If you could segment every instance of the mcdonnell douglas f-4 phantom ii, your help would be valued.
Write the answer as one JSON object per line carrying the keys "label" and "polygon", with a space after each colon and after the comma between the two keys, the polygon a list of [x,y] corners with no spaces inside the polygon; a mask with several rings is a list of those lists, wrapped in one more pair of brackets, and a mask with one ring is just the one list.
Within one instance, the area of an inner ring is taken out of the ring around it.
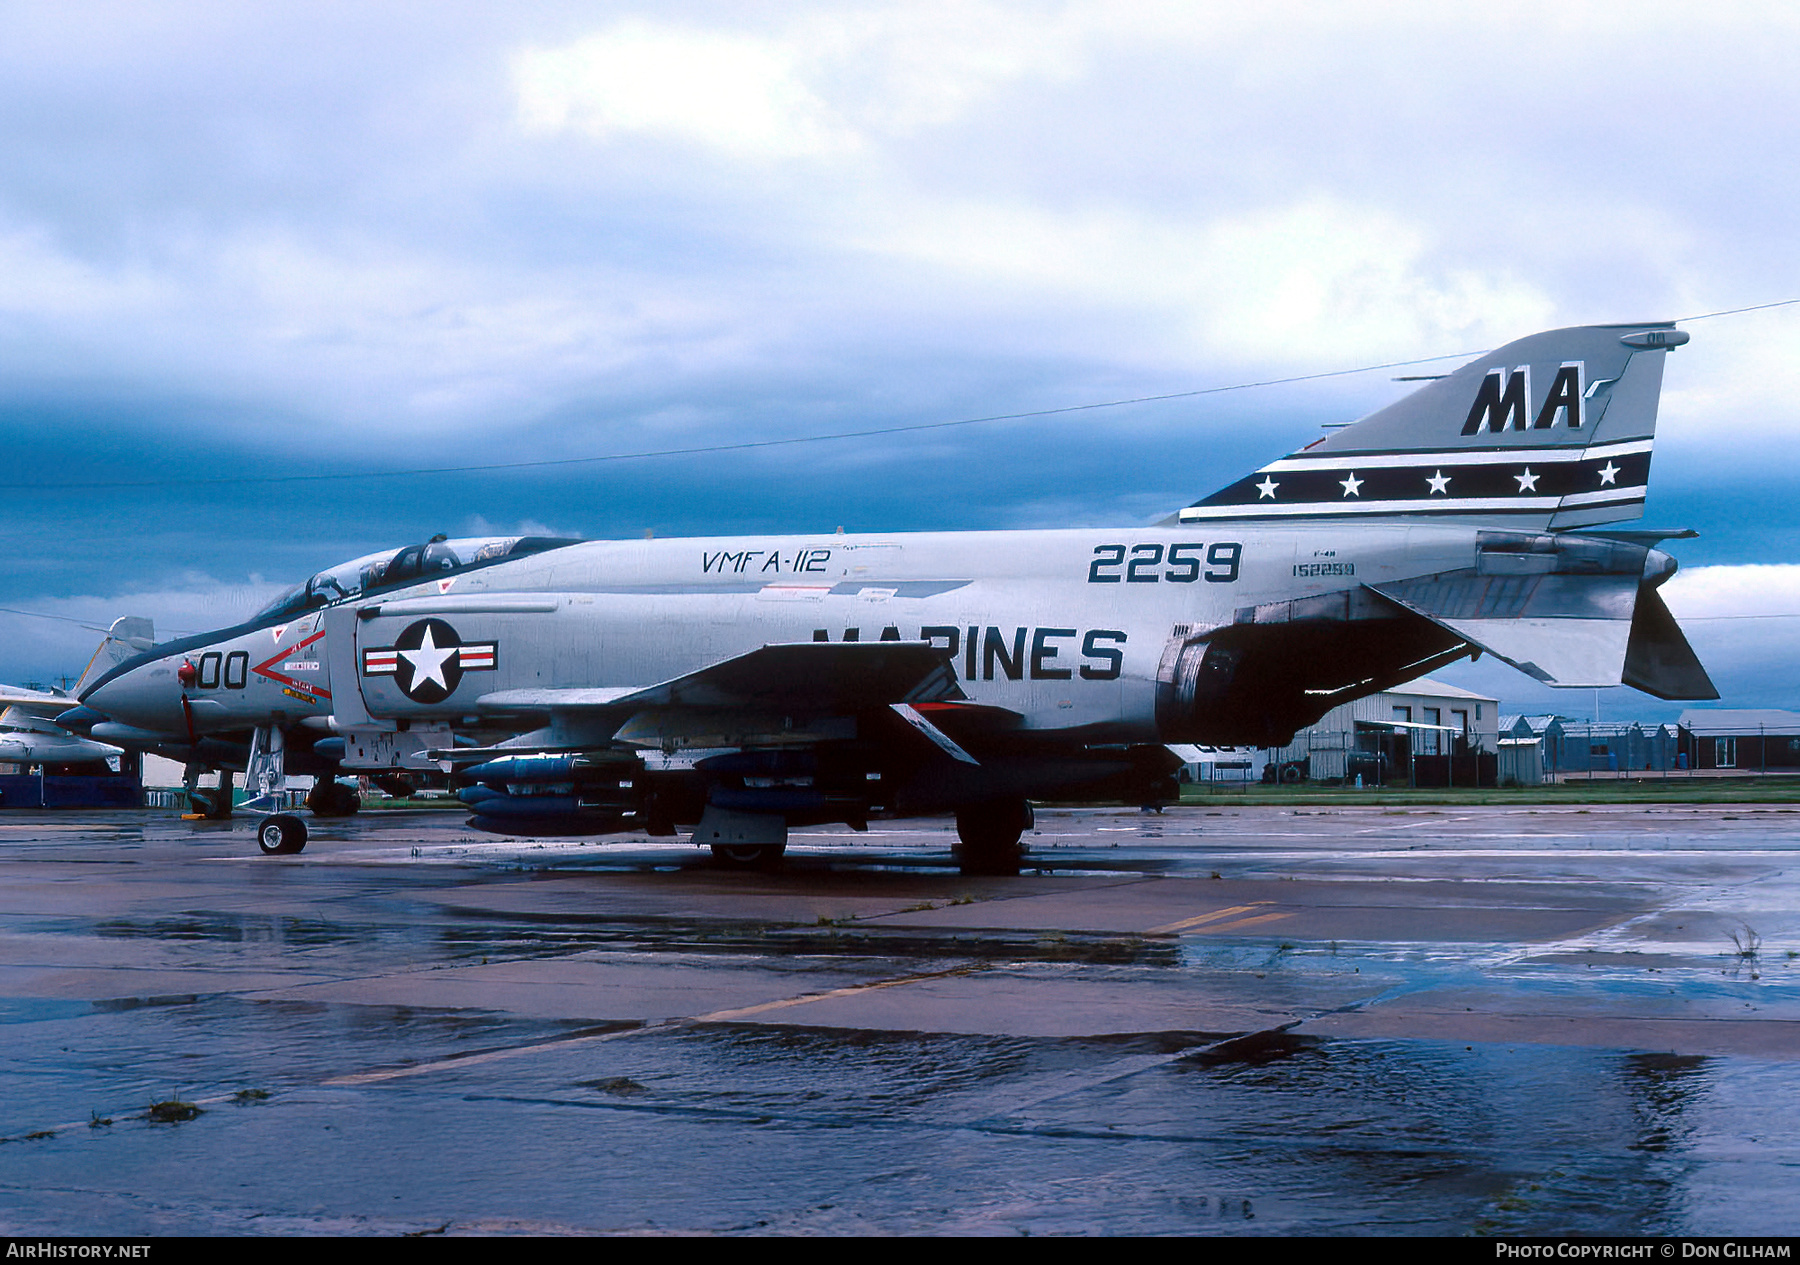
{"label": "mcdonnell douglas f-4 phantom ii", "polygon": [[[338,782],[345,740],[331,735],[331,693],[321,660],[317,611],[328,604],[413,585],[573,541],[539,538],[479,538],[450,541],[438,536],[427,543],[369,554],[321,571],[273,599],[243,623],[150,647],[148,620],[119,620],[94,660],[104,668],[137,653],[127,671],[110,673],[108,680],[128,675],[131,685],[108,690],[109,713],[65,699],[57,726],[135,751],[154,753],[185,765],[188,801],[210,818],[232,815],[232,776],[241,770],[259,793],[246,806],[273,807],[289,772],[316,777],[306,805],[319,817],[348,816],[361,804],[355,789]],[[417,770],[396,770],[386,765],[358,767],[384,789],[405,794],[418,779]],[[197,790],[198,776],[213,769],[221,776],[216,793]],[[99,676],[92,665],[76,689],[85,696],[89,680]]]}
{"label": "mcdonnell douglas f-4 phantom ii", "polygon": [[70,693],[0,685],[0,761],[25,765],[98,765],[123,754],[122,748],[78,736],[61,722],[71,713],[80,711],[77,697],[80,691],[115,666],[153,646],[153,626],[150,620],[130,616],[117,619],[101,642]]}
{"label": "mcdonnell douglas f-4 phantom ii", "polygon": [[[1111,798],[1150,804],[1174,794],[1172,743],[1273,746],[1338,705],[1486,651],[1550,686],[1633,686],[1664,699],[1717,697],[1709,679],[1656,591],[1677,565],[1657,544],[1678,533],[1603,529],[1642,514],[1665,355],[1689,339],[1667,322],[1560,329],[1513,342],[1147,528],[507,543],[490,559],[352,593],[316,594],[258,626],[215,637],[213,671],[193,666],[202,642],[159,647],[100,678],[82,700],[133,725],[254,724],[266,765],[298,716],[329,727],[344,769],[456,769],[477,826],[522,835],[641,829],[666,836],[684,825],[725,860],[752,864],[781,855],[790,826],[954,811],[965,872],[1016,872],[1033,799]],[[265,851],[295,850],[305,839],[300,821],[281,815],[261,828]]]}

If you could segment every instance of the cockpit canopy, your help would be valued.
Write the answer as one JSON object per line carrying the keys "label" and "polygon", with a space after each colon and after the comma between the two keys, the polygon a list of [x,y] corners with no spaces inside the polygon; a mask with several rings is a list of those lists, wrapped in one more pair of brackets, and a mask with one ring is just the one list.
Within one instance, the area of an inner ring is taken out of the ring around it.
{"label": "cockpit canopy", "polygon": [[449,539],[439,536],[426,543],[366,555],[320,572],[266,605],[251,618],[253,623],[279,622],[345,599],[441,577],[577,543],[577,539],[548,537],[486,537]]}

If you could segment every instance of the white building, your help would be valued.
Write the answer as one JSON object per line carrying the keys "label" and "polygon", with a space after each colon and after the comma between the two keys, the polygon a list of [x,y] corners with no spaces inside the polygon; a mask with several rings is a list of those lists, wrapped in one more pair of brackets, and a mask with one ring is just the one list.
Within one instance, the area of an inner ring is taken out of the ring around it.
{"label": "white building", "polygon": [[1426,678],[1335,707],[1315,724],[1297,733],[1289,745],[1264,752],[1264,760],[1284,772],[1284,780],[1353,781],[1360,775],[1366,783],[1406,778],[1417,759],[1496,753],[1500,713],[1497,700]]}

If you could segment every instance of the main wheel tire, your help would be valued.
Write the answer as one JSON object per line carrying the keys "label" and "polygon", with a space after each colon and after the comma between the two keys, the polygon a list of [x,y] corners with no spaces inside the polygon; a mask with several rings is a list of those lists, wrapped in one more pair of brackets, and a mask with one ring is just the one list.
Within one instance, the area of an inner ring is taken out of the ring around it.
{"label": "main wheel tire", "polygon": [[778,864],[785,852],[785,844],[771,845],[741,845],[715,844],[709,846],[714,861],[731,869],[769,869]]}
{"label": "main wheel tire", "polygon": [[972,876],[1014,876],[1019,873],[1024,852],[1021,842],[1022,833],[1035,823],[1029,801],[1019,799],[997,801],[967,806],[956,814],[961,873]]}
{"label": "main wheel tire", "polygon": [[360,797],[354,789],[336,781],[320,781],[307,796],[306,807],[317,817],[326,818],[347,817],[355,814],[361,807]]}
{"label": "main wheel tire", "polygon": [[258,826],[257,837],[260,850],[266,855],[294,854],[304,850],[307,838],[307,832],[304,822],[298,817],[286,814],[277,814],[267,818]]}

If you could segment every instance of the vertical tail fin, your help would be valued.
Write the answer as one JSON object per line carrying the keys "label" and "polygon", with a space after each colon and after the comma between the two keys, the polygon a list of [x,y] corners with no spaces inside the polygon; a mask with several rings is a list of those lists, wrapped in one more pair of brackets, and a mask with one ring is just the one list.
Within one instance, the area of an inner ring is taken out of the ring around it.
{"label": "vertical tail fin", "polygon": [[1304,520],[1322,517],[1427,516],[1531,530],[1559,529],[1637,518],[1642,514],[1665,355],[1690,337],[1667,321],[1638,324],[1576,327],[1535,334],[1488,353],[1440,379],[1179,512],[1180,523],[1220,519]]}
{"label": "vertical tail fin", "polygon": [[151,648],[154,643],[153,621],[144,617],[124,616],[115,621],[102,641],[70,693],[71,697],[78,697],[86,687],[99,677],[127,659]]}

